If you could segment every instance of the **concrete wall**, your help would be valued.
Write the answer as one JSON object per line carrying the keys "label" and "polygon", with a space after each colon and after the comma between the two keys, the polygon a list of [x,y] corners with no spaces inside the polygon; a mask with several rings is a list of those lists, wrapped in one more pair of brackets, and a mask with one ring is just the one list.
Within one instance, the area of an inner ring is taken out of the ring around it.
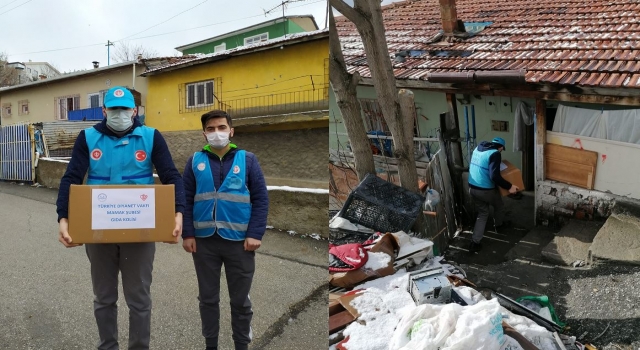
{"label": "concrete wall", "polygon": [[180,85],[201,81],[214,80],[215,95],[220,102],[231,103],[235,100],[257,97],[266,97],[247,101],[237,108],[246,108],[257,107],[266,102],[274,104],[273,99],[268,99],[269,95],[280,96],[285,93],[300,92],[295,101],[287,100],[285,104],[294,104],[310,100],[321,101],[326,99],[322,92],[314,94],[303,94],[302,91],[319,90],[329,83],[325,71],[325,62],[328,57],[328,37],[285,47],[281,49],[277,48],[184,68],[174,71],[149,76],[149,90],[148,105],[146,109],[146,124],[163,131],[201,130],[200,118],[207,110],[227,108],[218,103],[206,108],[180,109],[186,91],[180,91]]}
{"label": "concrete wall", "polygon": [[603,192],[608,192],[619,195],[640,199],[640,179],[638,175],[640,172],[640,145],[593,138],[574,135],[551,132],[547,132],[547,142],[570,147],[576,147],[579,141],[584,150],[594,151],[598,153],[598,162],[596,166],[594,189]]}
{"label": "concrete wall", "polygon": [[[89,108],[88,94],[95,93],[119,85],[133,87],[133,65],[111,70],[104,71],[97,75],[87,75],[64,79],[60,78],[39,84],[5,92],[0,92],[0,106],[11,102],[12,115],[8,117],[3,114],[1,119],[2,125],[6,125],[27,122],[56,121],[56,109],[55,102],[57,97],[79,95],[80,109]],[[141,93],[141,104],[145,106],[147,94],[147,80],[143,77],[135,77],[135,90]],[[20,115],[18,101],[28,100],[29,114]],[[144,72],[144,66],[138,64],[136,75]]]}
{"label": "concrete wall", "polygon": [[[277,229],[286,230],[292,230],[300,234],[308,234],[317,233],[326,238],[328,238],[329,233],[328,228],[328,209],[329,195],[325,193],[295,192],[274,189],[269,191],[269,197],[270,203],[268,219],[268,225],[272,226]],[[62,177],[66,170],[68,163],[59,161],[44,160],[40,158],[36,172],[36,180],[39,184],[51,188],[58,188]],[[159,184],[159,180],[156,176],[156,183]]]}
{"label": "concrete wall", "polygon": [[[328,132],[327,128],[276,131],[264,132],[237,132],[231,140],[240,147],[256,154],[265,175],[268,179],[294,179],[319,182],[317,187],[327,189],[329,178],[327,168],[326,151],[328,147]],[[201,130],[196,131],[162,132],[167,142],[178,171],[183,172],[187,159],[206,144]]]}
{"label": "concrete wall", "polygon": [[[495,137],[503,137],[506,141],[506,150],[501,156],[522,170],[522,152],[513,152],[513,131],[516,107],[520,101],[524,101],[531,107],[535,107],[535,100],[530,99],[508,98],[493,96],[470,96],[470,105],[475,105],[476,135],[476,142],[489,141]],[[435,129],[440,127],[439,114],[448,111],[445,93],[418,90],[414,89],[415,101],[418,115],[420,132],[422,137],[435,137]],[[340,111],[337,105],[332,91],[330,88],[330,148],[344,150],[348,140],[347,136],[339,136],[335,133],[346,133]],[[358,98],[375,99],[376,95],[373,87],[358,86]],[[465,127],[464,106],[457,102],[460,132],[460,137],[465,138]],[[491,131],[491,120],[509,121],[508,132]],[[472,130],[471,121],[471,108],[468,106],[469,124],[469,129]],[[463,152],[467,148],[463,143]],[[462,94],[456,96],[462,99]]]}

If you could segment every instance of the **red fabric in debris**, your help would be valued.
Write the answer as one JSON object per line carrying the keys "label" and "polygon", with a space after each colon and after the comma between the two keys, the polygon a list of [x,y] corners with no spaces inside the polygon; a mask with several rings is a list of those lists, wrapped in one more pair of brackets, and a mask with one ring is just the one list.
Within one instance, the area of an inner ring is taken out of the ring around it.
{"label": "red fabric in debris", "polygon": [[368,253],[361,244],[357,243],[350,243],[352,244],[338,245],[340,246],[331,245],[330,248],[329,253],[333,255],[340,260],[351,267],[345,268],[329,267],[329,270],[333,272],[341,272],[355,270],[365,265],[368,259]]}

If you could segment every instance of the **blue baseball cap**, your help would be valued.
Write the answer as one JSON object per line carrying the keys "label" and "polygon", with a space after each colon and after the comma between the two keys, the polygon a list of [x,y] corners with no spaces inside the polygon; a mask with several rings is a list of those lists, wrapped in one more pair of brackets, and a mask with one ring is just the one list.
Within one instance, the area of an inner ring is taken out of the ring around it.
{"label": "blue baseball cap", "polygon": [[126,88],[117,86],[108,90],[105,95],[104,100],[104,104],[106,108],[119,107],[135,108],[135,103],[134,98],[131,92]]}
{"label": "blue baseball cap", "polygon": [[506,143],[504,139],[500,137],[495,137],[491,142],[495,144],[499,144],[500,145],[506,150]]}

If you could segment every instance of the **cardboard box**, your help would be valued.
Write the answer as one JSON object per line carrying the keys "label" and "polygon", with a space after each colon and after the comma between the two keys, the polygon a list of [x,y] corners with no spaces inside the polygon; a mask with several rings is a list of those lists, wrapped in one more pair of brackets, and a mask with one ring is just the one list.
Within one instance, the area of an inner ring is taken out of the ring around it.
{"label": "cardboard box", "polygon": [[69,203],[69,234],[75,243],[122,243],[145,242],[177,242],[177,238],[172,235],[175,224],[175,194],[173,185],[71,185]]}
{"label": "cardboard box", "polygon": [[[522,174],[520,170],[511,163],[506,160],[502,160],[501,169],[501,175],[504,179],[508,181],[513,185],[518,186],[519,192],[524,190],[524,184]],[[508,190],[503,189],[503,188],[498,186],[502,196],[506,196],[510,194]]]}

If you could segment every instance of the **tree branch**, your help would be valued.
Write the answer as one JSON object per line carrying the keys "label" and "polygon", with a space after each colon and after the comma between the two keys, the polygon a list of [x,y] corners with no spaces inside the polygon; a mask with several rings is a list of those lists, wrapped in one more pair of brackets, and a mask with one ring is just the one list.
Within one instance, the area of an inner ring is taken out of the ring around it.
{"label": "tree branch", "polygon": [[355,9],[350,6],[342,0],[329,0],[331,6],[338,10],[339,12],[352,22],[358,27],[366,23],[366,18],[359,12]]}

